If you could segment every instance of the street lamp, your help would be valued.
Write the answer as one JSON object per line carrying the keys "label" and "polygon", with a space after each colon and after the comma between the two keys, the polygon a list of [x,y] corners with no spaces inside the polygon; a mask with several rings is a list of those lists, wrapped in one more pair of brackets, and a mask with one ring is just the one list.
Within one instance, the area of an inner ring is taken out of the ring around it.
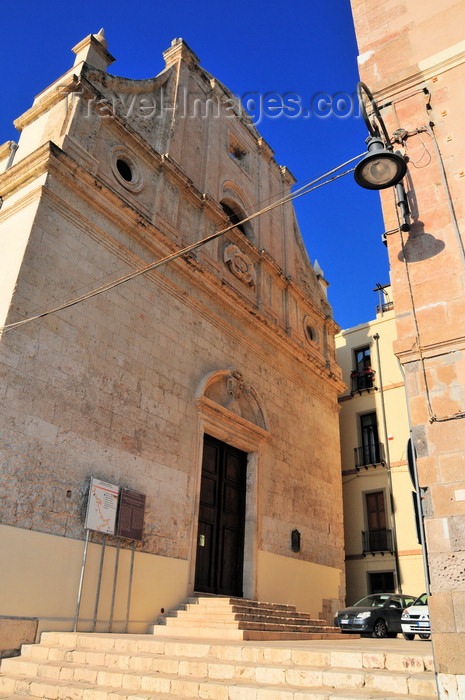
{"label": "street lamp", "polygon": [[376,190],[384,189],[398,184],[402,179],[406,173],[407,168],[405,160],[399,155],[391,151],[385,149],[383,141],[380,137],[370,137],[366,140],[368,148],[368,154],[357,164],[354,174],[354,178],[359,185],[367,189]]}
{"label": "street lamp", "polygon": [[[366,141],[368,149],[368,153],[358,164],[355,169],[354,178],[359,185],[367,189],[379,190],[398,185],[406,173],[407,167],[404,159],[399,153],[394,153],[390,138],[376,102],[367,86],[362,81],[357,84],[357,93],[362,116],[370,134]],[[373,118],[370,122],[366,109],[363,94],[364,92],[371,105],[373,112]]]}

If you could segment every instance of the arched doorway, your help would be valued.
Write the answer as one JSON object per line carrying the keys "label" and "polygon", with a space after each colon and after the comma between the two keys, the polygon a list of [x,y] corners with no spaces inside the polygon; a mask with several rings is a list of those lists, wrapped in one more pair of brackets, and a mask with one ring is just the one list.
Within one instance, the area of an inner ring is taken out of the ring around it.
{"label": "arched doorway", "polygon": [[261,402],[252,386],[248,385],[241,373],[235,370],[221,370],[204,377],[197,391],[197,403],[199,414],[199,446],[196,517],[198,526],[192,544],[192,585],[196,591],[254,598],[257,549],[257,516],[259,465],[270,436]]}

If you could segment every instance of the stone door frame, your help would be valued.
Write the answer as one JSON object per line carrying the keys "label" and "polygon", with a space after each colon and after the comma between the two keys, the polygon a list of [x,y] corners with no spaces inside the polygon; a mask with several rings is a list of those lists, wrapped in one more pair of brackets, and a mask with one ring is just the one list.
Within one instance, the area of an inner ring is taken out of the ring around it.
{"label": "stone door frame", "polygon": [[258,490],[260,461],[264,446],[271,438],[269,431],[245,419],[203,395],[210,378],[223,373],[226,378],[231,372],[225,371],[213,373],[203,380],[197,393],[196,403],[198,414],[198,423],[196,453],[194,458],[195,470],[194,484],[195,502],[193,513],[192,539],[190,546],[189,586],[192,593],[194,589],[195,570],[198,530],[199,508],[204,436],[207,434],[247,453],[247,467],[245,521],[244,549],[243,588],[245,598],[255,599],[258,541]]}

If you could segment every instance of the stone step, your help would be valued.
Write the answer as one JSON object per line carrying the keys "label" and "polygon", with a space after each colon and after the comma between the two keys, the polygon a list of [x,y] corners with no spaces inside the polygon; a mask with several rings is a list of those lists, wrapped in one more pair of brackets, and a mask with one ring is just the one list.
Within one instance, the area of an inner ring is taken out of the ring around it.
{"label": "stone step", "polygon": [[323,620],[313,619],[303,614],[288,615],[288,613],[278,614],[267,614],[244,612],[237,612],[231,611],[219,612],[208,610],[177,609],[168,611],[165,616],[160,616],[160,619],[164,619],[179,618],[185,620],[197,621],[199,619],[222,620],[234,622],[235,621],[255,622],[262,621],[289,624],[310,624],[313,626],[325,626],[328,624]]}
{"label": "stone step", "polygon": [[[174,638],[157,638],[149,635],[78,632],[43,632],[39,644],[23,645],[21,656],[14,659],[53,660],[67,660],[67,654],[72,653],[74,659],[82,663],[101,663],[101,659],[106,655],[124,657],[137,655],[142,656],[170,656],[199,659],[205,657],[211,657],[218,660],[261,663],[290,663],[294,665],[382,669],[418,673],[426,671],[433,671],[433,661],[431,651],[422,654],[402,653],[395,651],[377,651],[375,646],[369,645],[369,651],[351,650],[345,636],[342,648],[340,640],[337,648],[323,646],[288,646],[284,643],[277,645],[244,645],[239,642],[198,641],[196,637],[185,640]],[[122,663],[121,657],[114,663]]]}
{"label": "stone step", "polygon": [[138,698],[210,698],[216,700],[301,700],[305,698],[343,700],[354,698],[428,700],[435,698],[436,691],[431,654],[413,656],[396,652],[352,651],[332,647],[306,648],[301,646],[231,643],[206,643],[195,640],[151,639],[144,635],[123,635],[80,633],[44,633],[39,645],[24,645],[21,656],[3,660],[0,670],[0,698],[38,698],[72,700],[134,700]]}
{"label": "stone step", "polygon": [[208,598],[188,598],[180,607],[188,607],[197,609],[201,608],[211,610],[247,610],[253,612],[269,612],[275,614],[283,613],[291,615],[297,613],[296,605],[290,605],[267,603],[260,603],[253,605],[258,601],[240,600],[223,600],[219,602],[212,603]]}
{"label": "stone step", "polygon": [[265,609],[284,610],[295,611],[296,609],[295,605],[280,603],[272,603],[243,598],[220,596],[212,596],[197,594],[186,598],[186,604],[204,604],[210,607],[218,607],[232,605],[236,605],[242,607],[252,607],[258,609]]}
{"label": "stone step", "polygon": [[334,627],[322,624],[322,625],[313,624],[313,621],[304,621],[294,622],[262,620],[230,620],[221,618],[215,619],[205,619],[180,616],[178,617],[160,618],[156,626],[160,625],[173,627],[180,626],[191,626],[191,630],[200,627],[206,627],[231,629],[252,630],[261,629],[281,631],[304,632],[331,632],[340,634],[339,628]]}
{"label": "stone step", "polygon": [[376,694],[388,694],[393,697],[409,697],[434,698],[435,684],[430,674],[413,674],[394,672],[380,672],[376,674],[367,674],[360,671],[344,669],[291,669],[273,667],[221,665],[210,668],[208,663],[195,661],[185,662],[179,661],[179,673],[168,673],[163,671],[138,673],[95,667],[82,668],[71,664],[65,665],[41,666],[48,671],[39,677],[21,666],[16,674],[9,673],[7,678],[0,676],[0,697],[7,697],[13,693],[50,699],[63,698],[101,700],[109,698],[145,698],[178,695],[184,698],[214,698],[218,700],[261,698],[301,698],[310,695],[319,695],[325,697],[336,697],[341,691],[347,699],[347,690],[357,694],[352,697],[372,697]]}
{"label": "stone step", "polygon": [[380,669],[376,674],[362,669],[340,668],[324,666],[288,666],[284,664],[228,661],[207,657],[202,659],[160,656],[146,656],[136,657],[105,654],[100,664],[92,663],[82,663],[78,657],[68,656],[67,660],[38,662],[17,657],[5,660],[2,665],[2,672],[7,678],[16,677],[36,678],[42,680],[63,680],[69,682],[84,682],[99,686],[132,689],[144,689],[151,676],[171,678],[185,677],[189,678],[239,681],[246,680],[268,685],[333,687],[338,688],[344,687],[369,688],[382,691],[401,688],[406,693],[411,685],[415,686],[417,694],[430,695],[434,687],[434,679],[428,673]]}
{"label": "stone step", "polygon": [[[329,640],[331,639],[340,640],[342,635],[339,630],[332,632],[317,631],[313,632],[307,632],[282,629],[283,630],[271,629],[267,629],[262,626],[254,630],[208,626],[177,626],[155,625],[148,631],[155,636],[164,637],[169,637],[192,638],[195,633],[196,637],[206,640],[230,641],[237,640],[261,641],[286,640]],[[358,639],[361,636],[357,634],[344,634],[344,638]]]}
{"label": "stone step", "polygon": [[[329,626],[324,620],[315,620],[307,613],[298,613],[294,605],[267,603],[240,598],[208,596],[198,594],[187,599],[185,603],[161,616],[150,630],[152,634],[171,635],[170,629],[177,635],[183,637],[192,636],[193,631],[203,638],[257,640],[308,639],[333,639],[342,636],[341,629]],[[168,631],[159,631],[159,626],[169,628]],[[243,630],[242,634],[237,634],[232,630]]]}
{"label": "stone step", "polygon": [[233,685],[220,681],[210,684],[194,681],[189,683],[183,682],[175,683],[168,692],[152,691],[136,691],[108,688],[91,688],[85,684],[76,684],[70,685],[65,682],[36,683],[27,695],[3,694],[0,690],[0,698],[7,700],[28,700],[32,697],[48,700],[62,699],[67,700],[159,700],[166,697],[172,700],[190,700],[196,698],[209,698],[213,700],[355,700],[404,700],[436,700],[436,696],[415,695],[411,694],[407,696],[389,690],[388,694],[367,688],[359,688],[355,691],[330,688],[317,688],[301,690],[276,690],[276,687],[262,686],[258,687],[245,683]]}

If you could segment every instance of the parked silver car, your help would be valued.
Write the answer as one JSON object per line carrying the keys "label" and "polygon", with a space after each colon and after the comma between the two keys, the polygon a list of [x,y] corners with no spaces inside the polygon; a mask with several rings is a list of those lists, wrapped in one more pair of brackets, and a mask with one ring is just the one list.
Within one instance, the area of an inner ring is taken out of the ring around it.
{"label": "parked silver car", "polygon": [[401,619],[402,634],[406,640],[413,640],[417,633],[421,639],[429,639],[431,635],[429,612],[427,601],[427,594],[424,593],[414,601],[413,605],[405,609],[402,614]]}

